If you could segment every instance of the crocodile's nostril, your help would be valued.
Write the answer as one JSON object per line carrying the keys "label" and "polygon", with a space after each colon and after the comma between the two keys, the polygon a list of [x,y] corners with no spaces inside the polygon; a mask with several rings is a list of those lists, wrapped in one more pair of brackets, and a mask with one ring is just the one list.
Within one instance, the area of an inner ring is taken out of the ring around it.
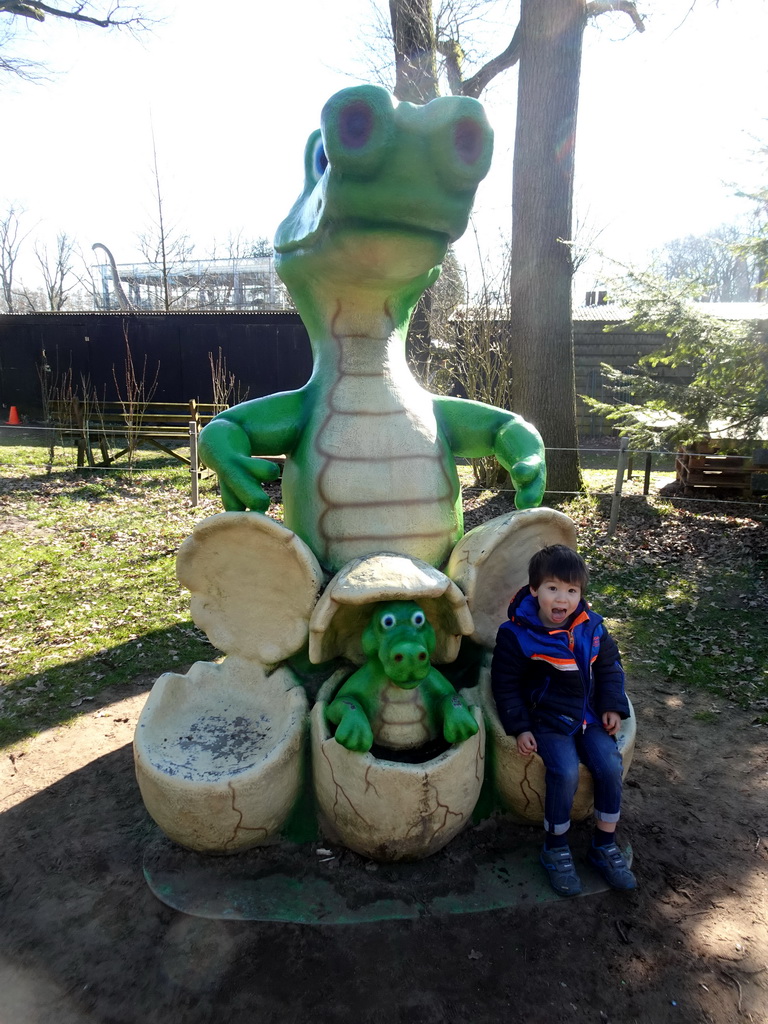
{"label": "crocodile's nostril", "polygon": [[349,104],[340,111],[338,125],[339,137],[343,145],[351,149],[359,149],[366,145],[372,133],[374,121],[372,112],[368,104],[358,100]]}
{"label": "crocodile's nostril", "polygon": [[422,652],[419,653],[418,658],[418,660],[423,663],[426,659],[426,653],[422,651]]}
{"label": "crocodile's nostril", "polygon": [[403,660],[403,655],[400,653],[396,654],[395,653],[394,660],[396,662],[402,662]]}
{"label": "crocodile's nostril", "polygon": [[459,120],[454,127],[454,147],[459,158],[466,164],[472,164],[477,161],[483,150],[483,129],[475,120],[466,117]]}

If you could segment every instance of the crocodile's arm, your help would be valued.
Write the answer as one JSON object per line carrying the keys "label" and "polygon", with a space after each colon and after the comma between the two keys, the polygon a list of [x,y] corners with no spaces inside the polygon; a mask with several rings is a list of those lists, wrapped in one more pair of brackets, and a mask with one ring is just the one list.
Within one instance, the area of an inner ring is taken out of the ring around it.
{"label": "crocodile's arm", "polygon": [[452,685],[433,665],[428,675],[420,684],[424,698],[424,703],[433,725],[436,720],[441,724],[444,737],[450,743],[460,742],[477,733],[478,727],[474,717],[463,698],[457,693]]}
{"label": "crocodile's arm", "polygon": [[435,413],[454,457],[478,458],[494,455],[509,472],[515,489],[515,504],[518,509],[535,507],[541,504],[546,484],[545,454],[543,441],[537,430],[518,415],[499,408],[474,401],[444,396],[434,396]]}
{"label": "crocodile's arm", "polygon": [[200,457],[204,464],[216,472],[220,482],[222,502],[227,511],[252,510],[264,513],[269,505],[269,498],[260,484],[279,477],[279,467],[273,462],[251,456],[290,454],[295,449],[302,430],[304,418],[304,391],[300,390],[271,395],[239,404],[219,414],[201,431],[199,443]]}
{"label": "crocodile's arm", "polygon": [[374,737],[371,725],[377,712],[381,689],[385,682],[385,676],[379,664],[368,662],[355,671],[344,683],[335,698],[326,710],[326,718],[337,726],[335,737],[337,742],[351,750],[365,754],[372,746]]}

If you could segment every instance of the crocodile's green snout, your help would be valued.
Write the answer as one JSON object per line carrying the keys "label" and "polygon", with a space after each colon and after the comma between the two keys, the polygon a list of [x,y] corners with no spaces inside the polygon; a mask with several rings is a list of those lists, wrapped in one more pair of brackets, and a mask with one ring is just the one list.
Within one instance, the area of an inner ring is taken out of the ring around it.
{"label": "crocodile's green snout", "polygon": [[363,649],[369,658],[376,657],[390,680],[403,689],[412,689],[429,674],[431,666],[430,658],[435,649],[436,641],[434,631],[421,608],[413,602],[391,602],[381,606],[372,619],[363,636]]}
{"label": "crocodile's green snout", "polygon": [[394,107],[389,92],[378,86],[359,86],[340,91],[327,102],[321,114],[321,129],[310,136],[305,153],[305,184],[301,196],[277,232],[275,246],[279,254],[312,247],[327,228],[345,225],[354,228],[381,228],[435,232],[452,242],[465,231],[476,187],[489,170],[494,138],[480,102],[468,97],[442,97],[420,107],[405,102]]}

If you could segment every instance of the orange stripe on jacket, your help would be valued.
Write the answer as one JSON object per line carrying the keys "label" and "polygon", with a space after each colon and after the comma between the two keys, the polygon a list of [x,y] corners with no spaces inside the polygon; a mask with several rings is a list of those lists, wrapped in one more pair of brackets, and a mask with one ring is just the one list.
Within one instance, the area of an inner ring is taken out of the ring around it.
{"label": "orange stripe on jacket", "polygon": [[571,671],[579,669],[575,660],[571,658],[562,659],[553,657],[540,653],[533,653],[530,660],[541,660],[551,665],[556,669],[562,671]]}

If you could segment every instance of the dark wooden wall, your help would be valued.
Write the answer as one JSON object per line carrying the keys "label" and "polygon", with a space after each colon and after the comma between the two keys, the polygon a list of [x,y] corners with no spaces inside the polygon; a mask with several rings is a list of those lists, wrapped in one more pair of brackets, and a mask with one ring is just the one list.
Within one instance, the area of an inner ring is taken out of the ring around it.
{"label": "dark wooden wall", "polygon": [[[607,401],[608,396],[604,390],[604,378],[600,369],[601,362],[625,371],[636,363],[639,358],[660,348],[665,339],[663,335],[636,333],[617,325],[606,333],[607,322],[578,321],[574,322],[574,353],[577,405],[577,426],[580,436],[597,436],[611,433],[612,425],[607,423],[584,403],[579,396],[584,395]],[[676,373],[659,366],[653,373],[662,376]]]}
{"label": "dark wooden wall", "polygon": [[209,353],[216,359],[221,348],[228,369],[251,398],[301,387],[311,375],[312,361],[307,333],[296,312],[184,313],[87,313],[0,315],[0,415],[5,420],[8,407],[16,406],[22,416],[32,421],[42,414],[41,372],[47,372],[54,381],[60,381],[71,367],[74,384],[86,377],[99,398],[116,401],[124,394],[126,337],[136,374],[150,384],[158,377],[152,400],[156,402],[211,401],[213,396]]}
{"label": "dark wooden wall", "polygon": [[[120,399],[114,377],[123,389],[126,335],[136,373],[151,384],[157,373],[157,385],[151,400],[158,402],[209,401],[213,400],[209,354],[216,358],[221,348],[227,367],[250,398],[301,387],[311,375],[312,361],[307,333],[296,311],[274,312],[179,313],[48,313],[0,315],[0,419],[6,421],[10,406],[16,406],[22,416],[30,421],[42,416],[41,368],[48,366],[51,379],[60,380],[71,367],[75,385],[85,376],[99,397],[112,401]],[[662,338],[619,329],[605,333],[606,322],[574,321],[576,393],[603,397],[600,362],[626,369],[642,355],[659,347]],[[578,427],[581,435],[609,433],[610,429],[578,399]]]}

